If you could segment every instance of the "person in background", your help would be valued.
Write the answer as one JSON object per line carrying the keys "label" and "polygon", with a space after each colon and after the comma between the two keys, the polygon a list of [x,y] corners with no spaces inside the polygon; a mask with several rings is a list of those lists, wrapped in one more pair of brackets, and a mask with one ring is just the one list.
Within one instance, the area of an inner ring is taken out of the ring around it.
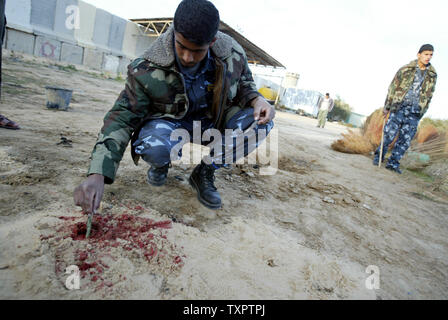
{"label": "person in background", "polygon": [[319,109],[318,116],[318,123],[317,127],[325,128],[323,127],[325,126],[327,119],[328,113],[331,112],[334,106],[334,102],[329,93],[326,93],[325,97],[324,98],[320,100],[318,108]]}

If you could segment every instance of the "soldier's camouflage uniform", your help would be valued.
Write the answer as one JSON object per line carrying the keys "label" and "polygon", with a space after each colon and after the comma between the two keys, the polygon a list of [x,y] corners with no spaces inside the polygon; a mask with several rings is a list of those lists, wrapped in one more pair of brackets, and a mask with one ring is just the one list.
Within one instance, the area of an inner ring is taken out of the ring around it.
{"label": "soldier's camouflage uniform", "polygon": [[[138,139],[140,130],[149,120],[160,119],[173,119],[180,120],[186,115],[189,107],[189,101],[185,88],[185,79],[176,67],[173,40],[173,25],[167,31],[154,42],[143,56],[133,61],[128,67],[128,73],[125,88],[121,93],[113,107],[105,116],[103,125],[91,155],[91,160],[88,175],[96,173],[105,176],[105,183],[113,183],[119,165],[129,141],[132,141],[131,150],[134,163],[137,164],[140,156],[135,151],[134,143]],[[213,95],[211,106],[206,113],[214,128],[223,131],[229,121],[245,111],[251,100],[261,95],[257,92],[244,50],[233,38],[218,31],[216,43],[211,47],[211,54],[215,62],[215,82],[212,87]]]}
{"label": "soldier's camouflage uniform", "polygon": [[[390,115],[384,129],[384,138],[383,157],[386,155],[388,147],[398,133],[398,138],[395,144],[390,157],[386,166],[393,169],[399,169],[400,161],[404,154],[410,146],[411,141],[414,137],[420,120],[426,112],[428,108],[434,92],[437,79],[437,74],[433,66],[429,65],[424,72],[418,68],[418,60],[415,60],[399,69],[389,87],[388,93],[385,104],[385,109],[390,111]],[[374,164],[378,164],[381,145],[375,152]]]}

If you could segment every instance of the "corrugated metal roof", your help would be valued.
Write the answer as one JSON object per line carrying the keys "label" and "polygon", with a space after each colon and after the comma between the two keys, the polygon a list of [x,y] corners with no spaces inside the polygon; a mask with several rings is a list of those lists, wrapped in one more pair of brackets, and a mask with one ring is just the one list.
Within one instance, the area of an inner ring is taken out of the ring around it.
{"label": "corrugated metal roof", "polygon": [[[285,66],[253,43],[227,24],[221,21],[219,28],[220,31],[234,38],[244,49],[247,55],[249,63],[274,67],[286,68]],[[157,37],[165,32],[168,27],[172,22],[174,18],[144,18],[142,19],[132,19],[130,20],[141,25],[145,28],[145,35]]]}

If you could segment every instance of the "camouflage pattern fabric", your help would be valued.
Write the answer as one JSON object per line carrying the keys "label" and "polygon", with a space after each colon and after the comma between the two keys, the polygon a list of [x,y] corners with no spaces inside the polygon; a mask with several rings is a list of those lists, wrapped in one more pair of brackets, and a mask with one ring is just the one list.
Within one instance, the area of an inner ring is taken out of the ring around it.
{"label": "camouflage pattern fabric", "polygon": [[[171,160],[179,160],[182,155],[182,150],[180,145],[177,159],[171,159],[170,157],[172,150],[181,140],[170,140],[172,132],[177,129],[184,129],[188,131],[191,140],[188,142],[193,142],[193,122],[171,119],[156,119],[147,122],[140,132],[139,137],[135,143],[136,148],[136,152],[142,156],[143,160],[152,166],[159,168],[169,164]],[[259,125],[255,128],[256,138],[253,142],[245,139],[243,148],[244,152],[240,154],[236,151],[236,142],[233,138],[233,159],[225,158],[224,150],[226,146],[225,136],[223,136],[221,145],[223,155],[221,164],[214,164],[216,169],[224,164],[229,164],[234,163],[240,159],[240,157],[245,157],[259,146],[267,136],[273,127],[273,120],[265,125]],[[239,111],[226,123],[225,128],[234,130],[238,129],[243,131],[249,127],[254,121],[253,112],[253,108],[247,108]],[[201,124],[201,136],[209,127],[206,121],[203,120]],[[266,134],[262,135],[257,134],[264,129]],[[210,141],[203,141],[202,145],[208,145]]]}
{"label": "camouflage pattern fabric", "polygon": [[[188,111],[189,103],[185,87],[185,80],[182,74],[176,68],[173,42],[174,32],[172,25],[165,33],[156,40],[142,57],[135,60],[128,66],[128,73],[125,88],[121,93],[111,110],[105,115],[104,123],[92,152],[88,175],[95,173],[105,175],[105,183],[112,184],[125,150],[130,140],[133,142],[137,139],[140,128],[149,120],[163,118],[182,119]],[[218,31],[216,43],[211,48],[211,55],[215,59],[216,71],[215,82],[213,86],[213,101],[206,113],[213,123],[214,129],[223,130],[227,114],[235,105],[242,109],[248,106],[251,100],[261,95],[257,91],[243,48],[232,38]],[[136,165],[138,162],[139,156],[132,145],[131,152]]]}
{"label": "camouflage pattern fabric", "polygon": [[[418,63],[416,59],[408,64],[399,69],[390,85],[385,103],[385,109],[394,112],[400,108],[404,101],[406,96],[413,85]],[[434,92],[437,79],[437,75],[436,71],[432,65],[429,65],[422,84],[421,86],[419,102],[420,112],[420,117],[423,117],[428,108]]]}
{"label": "camouflage pattern fabric", "polygon": [[[391,155],[388,160],[387,166],[398,170],[400,164],[399,162],[410,146],[412,140],[416,134],[421,114],[412,112],[412,106],[406,106],[401,108],[396,112],[392,112],[384,128],[384,135],[383,158],[386,154],[389,146],[398,134],[398,138],[395,144]],[[378,164],[381,145],[375,152],[374,163]]]}
{"label": "camouflage pattern fabric", "polygon": [[420,113],[419,101],[421,89],[427,70],[420,70],[420,68],[417,68],[414,78],[413,83],[405,96],[403,104],[405,105],[412,106],[412,110],[411,111],[416,113]]}

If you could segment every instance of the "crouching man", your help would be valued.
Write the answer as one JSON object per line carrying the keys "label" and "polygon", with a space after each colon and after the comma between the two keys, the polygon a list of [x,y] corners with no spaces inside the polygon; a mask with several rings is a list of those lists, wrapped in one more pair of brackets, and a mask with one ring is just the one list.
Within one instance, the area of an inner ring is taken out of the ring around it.
{"label": "crouching man", "polygon": [[[238,129],[242,131],[252,127],[259,138],[251,147],[249,140],[245,141],[243,157],[258,146],[273,127],[274,109],[257,91],[244,50],[234,39],[218,31],[219,23],[219,12],[211,2],[206,0],[182,0],[175,13],[173,25],[153,43],[142,57],[135,60],[128,66],[128,74],[125,88],[121,93],[112,109],[105,115],[104,123],[91,155],[91,160],[87,179],[75,189],[74,196],[75,204],[82,207],[85,212],[89,213],[98,208],[104,192],[104,185],[113,183],[118,167],[129,141],[134,162],[137,164],[140,157],[151,166],[147,173],[147,182],[155,187],[165,184],[172,157],[172,150],[180,142],[171,140],[171,135],[175,130],[184,129],[193,137],[193,130],[200,126],[201,133],[210,129],[219,130],[222,134],[227,129]],[[221,197],[214,184],[216,170],[229,162],[222,161],[202,162],[196,166],[190,177],[189,182],[196,191],[200,202],[208,208],[217,209],[221,207]],[[221,143],[223,149],[228,148],[228,142],[223,135]],[[231,164],[239,160],[236,153],[230,156]],[[181,156],[181,150],[177,154]]]}

